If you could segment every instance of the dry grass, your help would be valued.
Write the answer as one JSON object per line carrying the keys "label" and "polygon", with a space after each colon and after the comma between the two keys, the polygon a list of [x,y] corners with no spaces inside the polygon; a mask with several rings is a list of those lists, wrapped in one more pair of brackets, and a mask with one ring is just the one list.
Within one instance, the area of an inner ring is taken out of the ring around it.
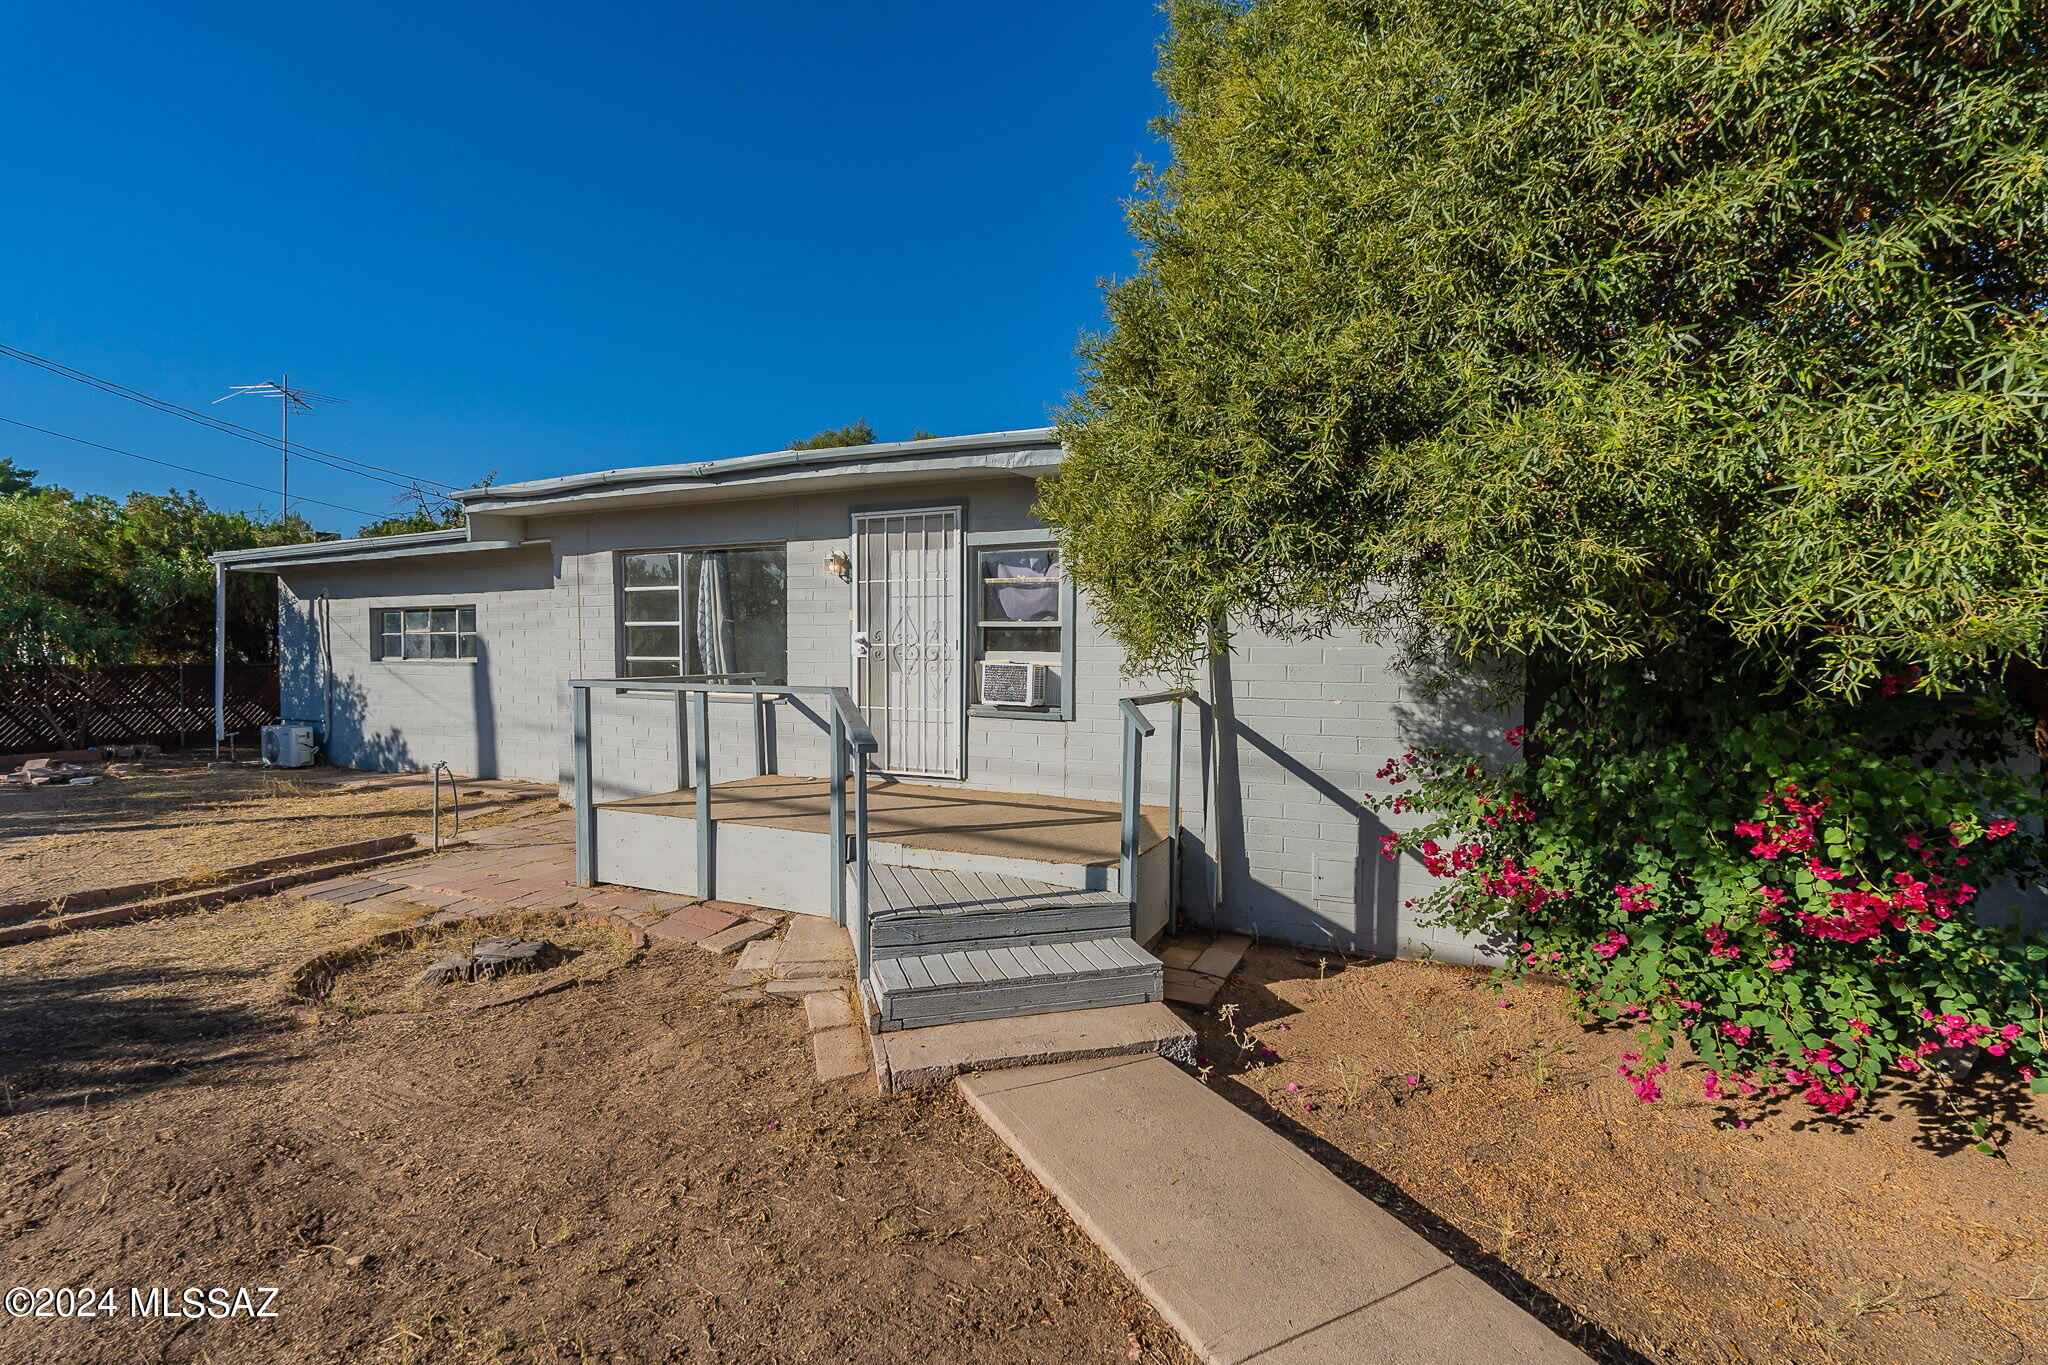
{"label": "dry grass", "polygon": [[[0,788],[0,902],[63,896],[96,887],[167,878],[202,885],[224,869],[295,851],[404,833],[424,833],[432,822],[431,780],[421,774],[376,775],[326,767],[282,771],[243,766],[214,772],[201,760],[173,756],[153,763],[146,772],[85,787]],[[478,828],[551,806],[555,788],[539,784],[496,782],[465,787],[469,795],[498,802],[481,810],[472,805],[463,828]]]}
{"label": "dry grass", "polygon": [[1286,950],[1255,948],[1241,969],[1201,1026],[1219,1091],[1288,1129],[1375,1194],[1485,1269],[1502,1269],[1510,1294],[1564,1305],[1607,1331],[1606,1357],[1710,1365],[1736,1361],[1932,1365],[2048,1359],[2048,1103],[2000,1091],[1986,1102],[2010,1106],[2003,1159],[1984,1158],[1942,1131],[1917,1105],[1889,1101],[1846,1128],[1817,1121],[1799,1105],[1742,1114],[1702,1099],[1695,1065],[1673,1067],[1662,1103],[1641,1105],[1614,1073],[1620,1054],[1641,1043],[1626,1030],[1586,1031],[1570,1017],[1563,988],[1533,983],[1496,995],[1485,972],[1418,962],[1333,962],[1327,970]]}
{"label": "dry grass", "polygon": [[816,1082],[798,1009],[737,1010],[718,1001],[731,960],[685,947],[659,947],[597,986],[461,1017],[296,1025],[279,1000],[285,981],[309,955],[350,944],[372,927],[360,913],[280,896],[159,922],[94,930],[0,951],[0,1244],[22,1284],[282,1285],[276,1322],[25,1321],[7,1326],[5,1360],[274,1362],[832,1361],[836,1364],[1187,1361],[1171,1334],[958,1099],[943,1093],[911,1100]]}
{"label": "dry grass", "polygon": [[[632,936],[618,925],[546,910],[473,919],[436,927],[423,922],[431,909],[422,906],[418,917],[391,916],[369,927],[373,935],[358,945],[320,955],[294,975],[291,990],[308,1004],[349,1014],[425,1012],[525,990],[570,976],[582,976],[601,964],[624,965],[633,957]],[[494,985],[462,982],[423,986],[416,978],[431,962],[450,953],[470,951],[481,940],[505,935],[546,940],[569,954],[562,962],[543,970],[509,977]]]}

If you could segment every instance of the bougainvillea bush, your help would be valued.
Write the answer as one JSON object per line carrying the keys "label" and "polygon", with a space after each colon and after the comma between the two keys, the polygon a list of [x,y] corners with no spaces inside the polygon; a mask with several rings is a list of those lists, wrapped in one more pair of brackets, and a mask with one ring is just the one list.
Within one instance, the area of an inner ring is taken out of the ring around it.
{"label": "bougainvillea bush", "polygon": [[1416,854],[1442,885],[1414,903],[1427,917],[1500,943],[1510,974],[1560,975],[1590,1012],[1643,1025],[1645,1045],[1623,1057],[1622,1073],[1646,1102],[1662,1096],[1671,1044],[1683,1038],[1702,1059],[1706,1097],[1734,1102],[1794,1094],[1830,1116],[1862,1107],[1888,1079],[1928,1079],[1970,1052],[2044,1090],[2043,939],[2023,929],[1986,923],[1985,899],[2022,893],[2048,866],[2043,781],[2031,759],[2016,763],[2023,731],[2000,695],[1932,696],[1896,676],[1858,703],[1785,694],[1722,670],[1665,668],[1582,675],[1553,701],[1537,734],[1507,733],[1518,757],[1505,764],[1449,749],[1404,753],[1381,770],[1394,792],[1371,803],[1427,822],[1382,840],[1385,855]]}

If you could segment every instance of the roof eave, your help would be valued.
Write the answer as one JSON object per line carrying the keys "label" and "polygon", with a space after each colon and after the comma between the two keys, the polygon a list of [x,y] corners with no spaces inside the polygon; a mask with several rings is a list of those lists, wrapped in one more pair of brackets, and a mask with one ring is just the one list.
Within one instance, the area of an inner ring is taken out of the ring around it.
{"label": "roof eave", "polygon": [[215,564],[231,571],[270,572],[343,563],[360,563],[421,556],[516,549],[539,542],[515,540],[471,541],[465,527],[431,532],[313,542],[294,545],[221,552],[208,557]]}
{"label": "roof eave", "polygon": [[1051,428],[1036,428],[961,436],[810,450],[785,450],[707,461],[616,469],[506,485],[463,490],[452,495],[469,510],[492,510],[513,506],[526,506],[591,492],[664,485],[684,487],[694,483],[731,483],[739,476],[768,480],[778,471],[976,454],[983,451],[1037,447],[1059,450]]}

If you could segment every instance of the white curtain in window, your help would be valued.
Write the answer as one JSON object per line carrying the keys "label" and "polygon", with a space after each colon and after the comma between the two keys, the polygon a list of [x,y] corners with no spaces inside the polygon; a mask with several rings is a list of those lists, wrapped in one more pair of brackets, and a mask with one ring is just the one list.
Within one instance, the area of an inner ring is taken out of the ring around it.
{"label": "white curtain in window", "polygon": [[694,626],[700,671],[709,675],[735,672],[730,573],[727,553],[712,550],[699,556]]}
{"label": "white curtain in window", "polygon": [[[1057,583],[1034,582],[1018,584],[1001,584],[996,588],[995,597],[1002,619],[1013,621],[1055,620],[1058,616],[1059,590]],[[1028,551],[1007,553],[990,557],[989,568],[994,579],[1034,578],[1041,579],[1053,575],[1051,556],[1045,552]]]}

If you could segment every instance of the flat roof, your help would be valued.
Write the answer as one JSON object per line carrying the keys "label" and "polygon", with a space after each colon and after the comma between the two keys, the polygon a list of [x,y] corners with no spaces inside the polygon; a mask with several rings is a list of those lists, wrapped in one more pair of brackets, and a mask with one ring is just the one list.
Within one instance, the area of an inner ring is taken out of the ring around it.
{"label": "flat roof", "polygon": [[962,467],[976,463],[973,457],[988,451],[1042,447],[1059,450],[1051,428],[1027,429],[809,450],[786,449],[756,454],[676,464],[633,467],[463,490],[452,495],[466,506],[543,500],[586,490],[678,482],[728,479],[736,475],[763,476],[785,471],[959,456]]}
{"label": "flat roof", "polygon": [[[712,498],[743,497],[759,485],[797,484],[816,490],[954,476],[1037,475],[1058,466],[1064,454],[1050,427],[809,450],[782,450],[715,460],[625,468],[462,490],[452,495],[468,514],[538,515],[554,511],[593,511]],[[547,542],[531,540],[471,540],[467,526],[430,532],[333,540],[216,553],[211,562],[236,571],[274,571],[301,566],[512,549]]]}
{"label": "flat roof", "polygon": [[953,473],[1025,473],[1058,465],[1064,453],[1050,428],[1030,428],[1016,432],[978,432],[969,436],[931,436],[925,440],[887,440],[864,446],[830,446],[824,450],[774,450],[678,465],[650,465],[470,489],[455,494],[466,512],[544,512],[550,508],[586,512],[611,505],[643,505],[660,501],[682,501],[703,489],[801,481],[814,487]]}

